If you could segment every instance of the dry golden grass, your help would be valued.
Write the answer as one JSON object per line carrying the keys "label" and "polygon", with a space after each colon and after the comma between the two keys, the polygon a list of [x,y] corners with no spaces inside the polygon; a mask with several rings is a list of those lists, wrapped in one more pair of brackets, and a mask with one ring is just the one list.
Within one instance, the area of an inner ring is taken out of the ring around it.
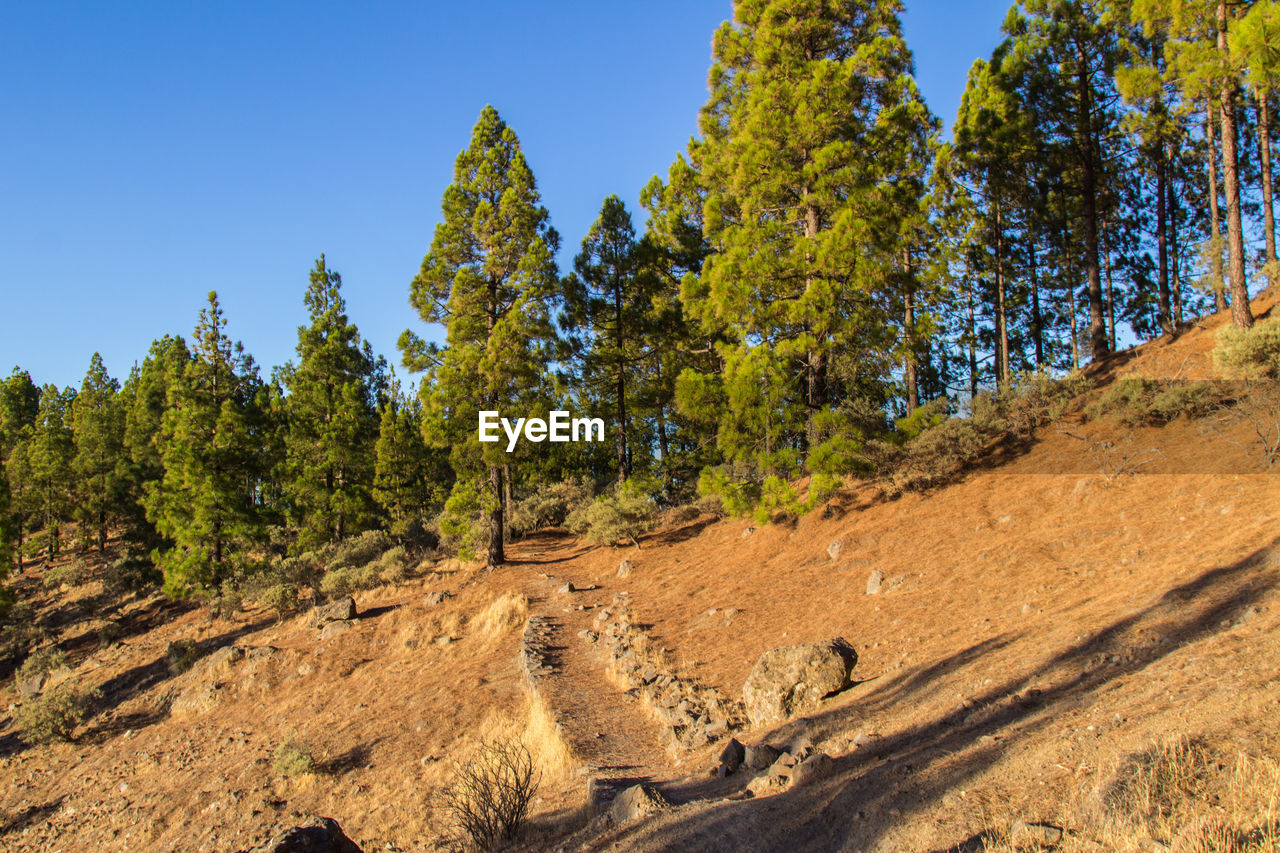
{"label": "dry golden grass", "polygon": [[491,639],[497,639],[512,629],[523,624],[529,614],[529,600],[522,594],[514,592],[506,592],[499,596],[487,607],[470,620],[470,626],[478,635]]}

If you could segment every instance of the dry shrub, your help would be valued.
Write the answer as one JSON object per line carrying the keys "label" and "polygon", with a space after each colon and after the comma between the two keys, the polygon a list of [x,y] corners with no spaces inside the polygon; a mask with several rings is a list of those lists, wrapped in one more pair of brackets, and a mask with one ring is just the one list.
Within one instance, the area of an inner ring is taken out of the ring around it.
{"label": "dry shrub", "polygon": [[[1215,417],[1209,421],[1207,429],[1228,442],[1244,448],[1259,457],[1263,467],[1268,469],[1280,461],[1280,382],[1272,380],[1250,380],[1243,382],[1243,392],[1233,405],[1221,407]],[[1241,441],[1234,436],[1242,424],[1251,438]]]}
{"label": "dry shrub", "polygon": [[459,767],[452,782],[442,793],[443,805],[461,841],[466,841],[482,852],[498,850],[519,840],[527,821],[530,806],[541,779],[528,748],[515,737],[496,740],[482,740],[468,761]]}
{"label": "dry shrub", "polygon": [[653,498],[653,485],[638,478],[631,478],[593,501],[582,505],[568,516],[565,523],[571,531],[594,543],[612,546],[624,539],[639,547],[638,537],[654,526],[657,506]]}
{"label": "dry shrub", "polygon": [[592,499],[594,490],[589,478],[584,477],[544,485],[515,503],[508,521],[510,530],[518,535],[538,530],[562,525],[571,513]]}
{"label": "dry shrub", "polygon": [[171,674],[178,675],[189,670],[201,656],[201,652],[197,643],[188,639],[179,639],[169,643],[166,653],[166,658]]}
{"label": "dry shrub", "polygon": [[87,566],[78,559],[61,566],[51,567],[44,572],[42,579],[42,583],[45,589],[56,589],[63,586],[72,587],[78,586],[86,580],[89,574]]}
{"label": "dry shrub", "polygon": [[1183,415],[1190,419],[1200,418],[1216,410],[1227,396],[1226,390],[1214,383],[1202,381],[1160,381],[1142,378],[1126,378],[1117,381],[1102,391],[1086,413],[1093,418],[1108,416],[1127,426],[1156,425],[1168,423]]}
{"label": "dry shrub", "polygon": [[65,682],[15,707],[12,714],[22,738],[29,743],[38,744],[73,740],[75,729],[87,718],[93,703],[100,695],[98,690],[82,690],[70,682]]}
{"label": "dry shrub", "polygon": [[292,778],[316,773],[316,765],[311,746],[291,735],[278,745],[273,754],[272,768],[279,777]]}
{"label": "dry shrub", "polygon": [[1251,329],[1241,329],[1232,324],[1222,327],[1217,334],[1217,343],[1213,352],[1215,367],[1227,376],[1242,378],[1280,378],[1280,316],[1257,322]]}
{"label": "dry shrub", "polygon": [[523,594],[508,591],[495,599],[488,607],[472,618],[470,626],[481,635],[492,639],[496,639],[510,630],[524,623],[528,614],[529,602]]}
{"label": "dry shrub", "polygon": [[302,607],[297,588],[291,584],[283,583],[277,583],[267,587],[258,595],[257,600],[259,605],[276,612],[278,618],[283,619],[299,611]]}
{"label": "dry shrub", "polygon": [[327,568],[331,571],[338,569],[365,566],[379,558],[395,544],[389,535],[381,531],[367,531],[356,536],[347,538],[333,545],[327,563]]}
{"label": "dry shrub", "polygon": [[320,590],[323,595],[331,599],[380,586],[383,582],[381,568],[377,562],[367,565],[330,570],[320,580]]}

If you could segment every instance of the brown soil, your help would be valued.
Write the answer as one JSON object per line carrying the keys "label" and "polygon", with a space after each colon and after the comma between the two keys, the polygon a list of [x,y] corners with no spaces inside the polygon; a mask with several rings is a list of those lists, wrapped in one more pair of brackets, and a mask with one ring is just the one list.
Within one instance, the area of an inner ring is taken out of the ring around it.
{"label": "brown soil", "polygon": [[[944,487],[890,500],[874,484],[859,485],[803,519],[768,525],[703,517],[645,536],[640,549],[590,547],[553,531],[515,545],[513,563],[490,572],[467,566],[358,596],[361,617],[352,630],[322,642],[305,615],[277,624],[260,610],[226,621],[156,599],[112,603],[95,583],[46,594],[33,571],[18,579],[19,595],[39,601],[39,619],[53,626],[81,682],[103,690],[99,710],[71,744],[31,747],[20,741],[9,714],[0,715],[0,847],[7,850],[235,850],[247,848],[304,814],[332,815],[367,850],[430,850],[441,824],[429,805],[470,742],[522,719],[529,690],[517,662],[519,627],[492,637],[467,621],[504,592],[522,592],[534,613],[555,620],[555,672],[539,686],[577,760],[594,776],[658,780],[679,807],[659,817],[600,833],[582,827],[587,772],[546,778],[530,849],[976,851],[979,832],[1010,819],[1062,820],[1064,804],[1095,785],[1117,757],[1174,734],[1191,733],[1230,751],[1280,757],[1280,482],[1251,456],[1244,428],[1223,434],[1184,418],[1164,427],[1125,429],[1107,420],[1082,423],[1079,413],[1023,442],[1001,445],[987,465]],[[599,606],[625,590],[637,617],[683,672],[734,697],[762,651],[842,635],[858,649],[857,684],[807,717],[738,737],[784,745],[802,737],[836,758],[836,776],[814,786],[758,799],[726,800],[739,783],[707,778],[719,747],[674,754],[650,714],[607,678],[603,655],[578,638]],[[1179,335],[1123,354],[1093,371],[1101,383],[1117,376],[1209,378],[1215,317]],[[278,650],[222,670],[170,675],[164,659],[168,642],[195,638],[207,653],[227,643]],[[273,750],[290,735],[312,745],[322,773],[283,780],[272,769]],[[106,606],[124,625],[122,642],[100,648],[91,616]],[[1130,457],[1117,475],[1098,454],[1104,438]],[[207,710],[173,712],[202,691],[218,695]],[[865,584],[878,569],[892,588],[869,596]],[[429,608],[424,595],[440,588],[456,596]],[[17,701],[11,678],[0,691],[0,708]],[[595,591],[559,594],[567,580]],[[621,558],[635,566],[624,580],[615,576]],[[1275,296],[1263,294],[1254,312],[1270,311]]]}

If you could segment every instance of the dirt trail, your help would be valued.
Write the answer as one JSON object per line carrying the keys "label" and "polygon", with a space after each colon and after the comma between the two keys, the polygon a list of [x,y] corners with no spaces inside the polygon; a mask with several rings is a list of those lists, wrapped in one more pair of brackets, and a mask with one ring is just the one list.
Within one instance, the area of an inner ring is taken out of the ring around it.
{"label": "dirt trail", "polygon": [[668,778],[672,773],[664,729],[635,697],[624,692],[608,678],[604,653],[584,641],[578,632],[591,628],[596,612],[611,601],[615,591],[602,584],[595,589],[569,593],[559,591],[569,582],[589,587],[582,579],[557,575],[560,561],[577,557],[583,549],[574,541],[540,534],[518,547],[515,557],[521,567],[529,569],[523,589],[530,602],[530,615],[546,617],[553,626],[554,674],[539,680],[539,690],[561,725],[574,755],[595,777],[615,785],[627,780]]}

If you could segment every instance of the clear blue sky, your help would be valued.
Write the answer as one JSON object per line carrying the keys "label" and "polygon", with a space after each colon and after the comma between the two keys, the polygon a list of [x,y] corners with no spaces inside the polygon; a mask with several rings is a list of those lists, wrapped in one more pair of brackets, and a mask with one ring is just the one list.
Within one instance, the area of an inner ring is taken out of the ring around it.
{"label": "clear blue sky", "polygon": [[[5,2],[0,40],[0,373],[20,364],[38,381],[78,385],[95,349],[121,380],[154,339],[166,333],[189,335],[209,289],[219,290],[231,330],[265,369],[293,357],[308,270],[321,252],[342,276],[350,314],[375,349],[396,363],[395,339],[406,326],[430,336],[407,303],[408,287],[430,242],[452,166],[482,107],[491,102],[519,135],[564,248],[566,266],[607,193],[623,196],[639,222],[638,189],[685,147],[705,97],[712,31],[732,13],[729,0],[615,2],[179,2]],[[945,122],[953,119],[969,65],[996,45],[1007,1],[907,0],[905,27],[924,97]]]}

